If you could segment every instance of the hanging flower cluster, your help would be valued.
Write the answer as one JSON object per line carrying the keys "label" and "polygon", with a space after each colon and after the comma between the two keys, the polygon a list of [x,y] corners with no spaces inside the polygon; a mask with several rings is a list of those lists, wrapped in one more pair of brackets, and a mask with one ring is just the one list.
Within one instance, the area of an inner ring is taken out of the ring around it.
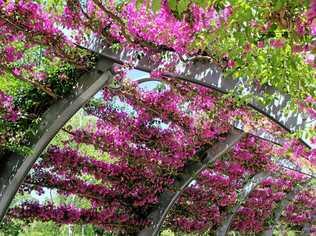
{"label": "hanging flower cluster", "polygon": [[13,97],[6,94],[4,92],[0,91],[0,117],[5,120],[14,122],[18,119],[20,115],[18,109],[15,108],[13,104]]}
{"label": "hanging flower cluster", "polygon": [[[187,188],[183,195],[168,217],[166,225],[176,231],[180,230],[188,233],[193,232],[210,231],[215,231],[229,214],[231,209],[241,200],[239,194],[252,176],[261,171],[266,171],[271,172],[274,168],[270,158],[271,152],[271,148],[269,143],[265,141],[259,140],[253,137],[248,137],[239,142],[226,157],[216,161],[210,168],[202,172],[193,184]],[[238,225],[234,223],[236,231],[256,232],[249,226],[245,231],[242,225]],[[255,217],[247,222],[243,220],[242,222],[254,226],[258,218]],[[240,211],[237,216],[248,216],[248,213]],[[252,209],[259,207],[263,212],[266,206],[258,205]],[[273,208],[270,206],[265,213],[270,214]],[[264,217],[260,224],[262,232],[264,226]],[[250,149],[253,154],[249,157]],[[256,171],[254,165],[258,165]]]}
{"label": "hanging flower cluster", "polygon": [[314,37],[316,34],[316,25],[315,21],[316,13],[316,1],[312,0],[310,2],[310,6],[307,12],[307,19],[310,26],[311,33]]}
{"label": "hanging flower cluster", "polygon": [[140,221],[134,218],[130,215],[124,212],[120,214],[116,214],[117,210],[116,204],[114,203],[101,210],[95,209],[79,209],[75,207],[70,205],[60,206],[57,207],[52,204],[42,205],[35,202],[24,202],[20,208],[13,209],[10,214],[13,216],[19,217],[21,219],[26,219],[33,218],[44,221],[48,221],[53,219],[57,223],[63,224],[72,223],[88,223],[93,224],[97,226],[106,230],[112,229],[113,225],[116,225],[124,227],[129,230],[137,228],[144,225],[147,222]]}
{"label": "hanging flower cluster", "polygon": [[53,89],[45,84],[45,80],[47,76],[46,72],[41,67],[45,68],[45,64],[70,63],[78,68],[86,68],[88,63],[85,53],[78,51],[70,40],[56,23],[57,19],[54,15],[46,12],[41,4],[34,1],[0,1],[0,32],[1,36],[0,41],[0,55],[3,59],[0,68],[0,75],[9,77],[12,76],[18,80],[26,82],[41,91],[56,99],[57,95],[51,90]]}
{"label": "hanging flower cluster", "polygon": [[[239,208],[235,219],[234,220],[232,227],[243,233],[250,232],[258,233],[263,231],[267,228],[269,224],[276,224],[275,219],[275,211],[278,211],[278,208],[282,200],[286,198],[288,193],[292,191],[296,185],[303,184],[307,181],[307,177],[301,174],[291,171],[282,171],[284,175],[270,177],[264,180],[250,195],[244,204]],[[306,221],[312,222],[311,217]],[[304,206],[309,207],[309,204]],[[301,226],[304,224],[302,222]]]}
{"label": "hanging flower cluster", "polygon": [[[315,191],[310,191],[307,190],[300,192],[295,198],[293,202],[286,207],[285,212],[285,217],[288,222],[293,225],[300,225],[306,223],[312,222],[314,221],[316,212],[315,213],[316,202]],[[313,227],[314,229],[313,231],[315,232],[315,227]]]}

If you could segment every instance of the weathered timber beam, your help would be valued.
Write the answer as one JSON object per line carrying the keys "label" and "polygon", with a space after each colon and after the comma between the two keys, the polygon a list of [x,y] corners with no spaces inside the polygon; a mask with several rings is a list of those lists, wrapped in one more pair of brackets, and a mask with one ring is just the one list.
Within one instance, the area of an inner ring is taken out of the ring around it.
{"label": "weathered timber beam", "polygon": [[310,223],[307,223],[304,225],[302,235],[304,236],[308,236],[312,235],[312,230],[313,224],[315,227],[316,221],[316,213],[314,208],[314,214],[312,215],[312,219]]}
{"label": "weathered timber beam", "polygon": [[[248,105],[272,120],[290,132],[292,132],[306,128],[312,119],[308,117],[305,113],[290,112],[286,114],[285,110],[291,99],[289,95],[280,92],[270,86],[263,86],[260,88],[250,85],[247,79],[243,78],[235,79],[229,78],[225,78],[220,70],[208,62],[199,62],[189,62],[187,63],[179,62],[176,68],[176,73],[164,73],[163,76],[186,81],[201,85],[213,89],[222,93],[227,93],[231,91],[239,91],[238,94],[255,94],[254,98],[248,104]],[[97,40],[93,40],[88,50],[99,53],[105,57],[114,61],[119,64],[124,64],[124,61],[128,61],[131,57],[136,58],[138,52],[134,50],[129,50],[123,49],[115,52],[111,49],[103,46],[104,45]],[[143,57],[139,60],[134,62],[136,69],[146,72],[150,72],[156,68],[154,66],[147,57]],[[274,96],[274,101],[268,105],[261,104],[255,97],[263,98],[265,94]],[[301,139],[301,140],[305,145],[310,146],[310,145]]]}
{"label": "weathered timber beam", "polygon": [[[251,130],[247,130],[247,134],[248,133],[260,139],[265,140],[277,145],[282,146],[285,144],[286,140],[286,139],[278,137],[269,132],[266,131],[262,129],[253,129]],[[166,82],[158,78],[143,78],[136,80],[136,81],[139,85],[144,83],[151,82],[157,82],[166,83]],[[235,121],[233,125],[235,128],[240,130],[245,131],[245,125],[240,121]]]}
{"label": "weathered timber beam", "polygon": [[159,205],[150,213],[148,217],[152,222],[152,224],[137,234],[140,236],[155,236],[159,234],[162,225],[164,220],[169,212],[185,189],[202,171],[206,169],[208,165],[212,163],[218,159],[231,149],[244,135],[245,133],[235,129],[233,129],[227,136],[226,141],[217,143],[206,151],[206,157],[201,161],[197,163],[189,163],[185,168],[182,173],[177,180],[173,187],[177,190],[175,191],[167,190],[162,193],[160,197]]}
{"label": "weathered timber beam", "polygon": [[231,225],[233,221],[234,217],[241,206],[247,199],[251,192],[263,181],[270,176],[270,173],[265,172],[261,172],[252,177],[248,183],[244,186],[240,194],[240,200],[233,208],[231,213],[224,218],[221,224],[216,231],[216,236],[226,236],[229,231]]}

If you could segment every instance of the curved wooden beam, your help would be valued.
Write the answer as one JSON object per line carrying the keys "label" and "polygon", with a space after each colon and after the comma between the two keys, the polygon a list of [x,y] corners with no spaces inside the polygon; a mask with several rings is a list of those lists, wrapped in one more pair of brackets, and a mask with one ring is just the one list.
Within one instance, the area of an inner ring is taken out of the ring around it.
{"label": "curved wooden beam", "polygon": [[32,166],[55,135],[74,114],[93,96],[113,77],[111,70],[113,62],[101,57],[97,61],[95,68],[84,74],[78,79],[78,85],[72,95],[55,103],[47,110],[43,116],[43,120],[33,141],[32,150],[30,156],[23,158],[13,154],[5,159],[7,163],[1,163],[1,166],[5,166],[5,169],[0,172],[0,220],[4,217],[5,213],[23,180],[30,170]]}
{"label": "curved wooden beam", "polygon": [[228,135],[225,141],[217,144],[210,148],[205,152],[206,156],[199,162],[189,163],[184,169],[182,173],[177,180],[173,187],[177,190],[176,191],[166,190],[161,194],[159,203],[158,207],[153,210],[148,217],[148,218],[152,220],[152,224],[137,234],[140,236],[157,236],[159,233],[163,222],[171,208],[173,207],[179,197],[185,189],[202,171],[206,169],[209,164],[212,163],[218,159],[228,151],[246,134],[238,130],[234,129]]}
{"label": "curved wooden beam", "polygon": [[[282,146],[285,144],[286,140],[282,138],[274,136],[274,135],[262,129],[258,129],[260,130],[250,130],[246,132],[260,139],[271,142],[272,143],[277,145]],[[139,84],[139,85],[144,83],[151,82],[159,82],[164,83],[166,82],[158,78],[142,78],[134,81]],[[243,123],[240,121],[235,121],[233,125],[235,128],[245,132],[245,128]]]}
{"label": "curved wooden beam", "polygon": [[240,194],[240,200],[235,207],[233,207],[231,214],[227,215],[221,224],[216,231],[216,236],[226,236],[229,231],[233,219],[241,205],[244,203],[252,191],[264,180],[269,177],[270,177],[270,173],[265,172],[261,172],[252,177],[252,179],[245,185]]}
{"label": "curved wooden beam", "polygon": [[[242,78],[236,79],[228,78],[224,78],[223,74],[219,69],[207,62],[200,62],[189,62],[185,63],[181,62],[176,65],[176,73],[164,73],[163,76],[187,81],[207,87],[223,93],[227,93],[234,90],[239,94],[254,94],[258,98],[263,98],[265,94],[272,95],[275,97],[274,102],[268,105],[264,105],[258,102],[258,99],[253,98],[248,104],[248,105],[272,120],[290,132],[293,132],[305,128],[313,120],[304,113],[291,112],[287,114],[284,111],[291,99],[288,94],[284,94],[269,86],[263,86],[259,88],[249,85],[247,79]],[[136,58],[138,52],[134,50],[127,50],[123,49],[115,52],[111,49],[106,47],[99,41],[96,39],[91,41],[90,50],[100,54],[107,58],[112,60],[119,64],[124,64],[124,61],[128,61],[131,57]],[[144,57],[139,60],[134,62],[136,69],[146,72],[150,72],[155,69],[149,58]],[[310,145],[301,139],[302,143],[310,147]]]}
{"label": "curved wooden beam", "polygon": [[316,214],[313,214],[312,217],[311,223],[308,223],[304,225],[302,235],[304,236],[308,236],[312,235],[311,232],[312,234],[311,230],[313,226],[313,223],[316,222]]}

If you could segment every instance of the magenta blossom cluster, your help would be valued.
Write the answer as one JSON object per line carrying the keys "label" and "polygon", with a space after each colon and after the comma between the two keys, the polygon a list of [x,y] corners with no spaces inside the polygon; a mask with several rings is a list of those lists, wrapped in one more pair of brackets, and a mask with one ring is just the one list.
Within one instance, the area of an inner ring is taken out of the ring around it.
{"label": "magenta blossom cluster", "polygon": [[13,97],[6,94],[4,92],[0,91],[0,116],[2,119],[14,122],[18,120],[20,116],[19,110],[15,108],[13,102]]}
{"label": "magenta blossom cluster", "polygon": [[106,208],[102,209],[86,209],[78,208],[72,205],[62,205],[57,207],[50,203],[44,205],[34,202],[24,202],[21,206],[10,211],[10,216],[22,219],[28,219],[26,220],[34,219],[44,221],[53,221],[60,224],[81,223],[88,223],[93,224],[97,226],[106,230],[112,229],[113,225],[119,225],[126,231],[131,231],[135,228],[145,225],[147,222],[136,218],[132,215],[127,214],[123,212],[118,212],[116,204],[114,203]]}
{"label": "magenta blossom cluster", "polygon": [[310,7],[307,12],[307,19],[310,26],[311,33],[314,37],[316,34],[316,2],[315,0],[311,0],[310,3]]}
{"label": "magenta blossom cluster", "polygon": [[313,191],[311,191],[306,190],[301,192],[296,196],[294,200],[290,205],[286,207],[285,212],[285,217],[290,224],[297,225],[301,225],[306,223],[313,222],[316,214],[316,192],[312,190]]}
{"label": "magenta blossom cluster", "polygon": [[[193,184],[188,187],[168,217],[167,225],[175,231],[180,230],[188,233],[192,232],[215,231],[227,216],[229,212],[239,201],[239,193],[246,184],[248,179],[254,175],[253,165],[260,159],[265,159],[265,161],[260,167],[262,171],[269,171],[273,164],[270,159],[269,153],[267,150],[268,143],[253,137],[247,137],[238,143],[239,147],[232,150],[228,156],[216,161],[212,166],[201,173]],[[243,159],[244,152],[252,150],[255,153],[252,158]],[[242,227],[236,227],[236,231],[242,231]],[[241,154],[236,151],[243,147]],[[247,232],[251,232],[250,227]]]}

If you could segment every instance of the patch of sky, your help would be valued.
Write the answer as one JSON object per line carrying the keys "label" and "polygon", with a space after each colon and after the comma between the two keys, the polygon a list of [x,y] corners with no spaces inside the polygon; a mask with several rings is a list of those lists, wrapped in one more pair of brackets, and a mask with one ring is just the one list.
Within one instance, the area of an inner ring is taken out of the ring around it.
{"label": "patch of sky", "polygon": [[[133,69],[128,72],[126,77],[130,80],[132,81],[136,81],[141,79],[150,78],[150,74],[149,73],[138,70]],[[156,81],[149,81],[139,85],[139,87],[146,91],[153,90],[155,89],[162,90],[166,88],[162,82]]]}
{"label": "patch of sky", "polygon": [[149,73],[134,69],[130,70],[127,74],[127,78],[128,78],[134,81],[140,79],[144,78],[148,78],[150,77]]}
{"label": "patch of sky", "polygon": [[133,107],[123,101],[118,97],[114,97],[112,101],[111,101],[109,105],[114,109],[123,112],[125,112],[131,116],[135,117],[137,116],[137,112],[133,109]]}

